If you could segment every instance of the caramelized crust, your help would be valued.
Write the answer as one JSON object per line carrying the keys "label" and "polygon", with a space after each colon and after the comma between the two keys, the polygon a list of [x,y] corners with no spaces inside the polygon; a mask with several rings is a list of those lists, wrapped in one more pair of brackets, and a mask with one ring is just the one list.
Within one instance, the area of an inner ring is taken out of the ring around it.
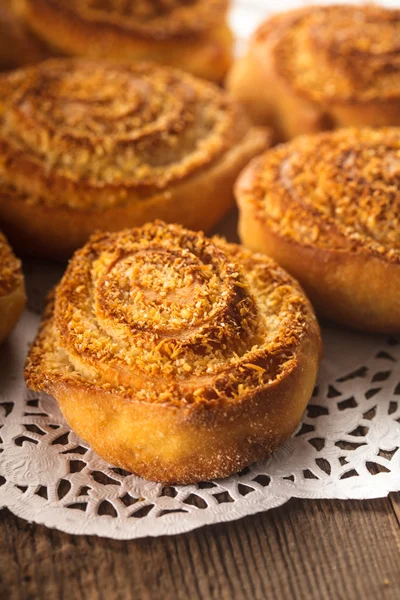
{"label": "caramelized crust", "polygon": [[[156,216],[197,228],[210,228],[222,217],[233,201],[232,190],[234,179],[251,157],[266,147],[267,137],[265,131],[251,129],[240,107],[215,86],[178,71],[148,64],[128,66],[86,61],[53,60],[31,68],[0,77],[0,221],[12,240],[28,249],[55,256],[66,255],[84,243],[95,229],[116,230],[128,225],[140,225]],[[53,231],[47,231],[50,221],[54,226]]]}
{"label": "caramelized crust", "polygon": [[25,305],[25,293],[24,282],[20,262],[13,253],[4,235],[0,231],[0,343],[5,339],[12,329],[17,321]]}
{"label": "caramelized crust", "polygon": [[317,308],[324,314],[347,325],[367,330],[394,333],[400,331],[400,195],[400,134],[397,128],[375,129],[353,129],[310,136],[304,136],[269,151],[252,162],[239,179],[236,192],[241,213],[240,226],[242,241],[252,249],[268,253],[301,282]]}
{"label": "caramelized crust", "polygon": [[14,12],[26,29],[55,52],[69,56],[83,56],[97,59],[102,58],[129,63],[133,61],[150,60],[176,67],[213,81],[221,81],[231,63],[232,55],[233,36],[227,24],[228,0],[170,0],[161,2],[157,0],[14,0]]}
{"label": "caramelized crust", "polygon": [[262,24],[252,38],[247,56],[234,67],[229,79],[229,86],[234,96],[246,104],[250,114],[256,123],[274,125],[278,138],[287,139],[302,133],[309,133],[346,126],[376,126],[400,124],[400,10],[391,10],[374,5],[356,6],[316,6],[277,15]]}
{"label": "caramelized crust", "polygon": [[28,357],[26,375],[29,387],[55,395],[70,426],[108,461],[148,478],[161,481],[186,483],[225,476],[266,455],[292,433],[301,418],[314,386],[321,350],[319,329],[311,307],[298,285],[267,257],[255,254],[219,239],[211,240],[175,225],[158,222],[136,229],[95,235],[84,248],[75,254],[62,280],[50,300],[41,329]]}

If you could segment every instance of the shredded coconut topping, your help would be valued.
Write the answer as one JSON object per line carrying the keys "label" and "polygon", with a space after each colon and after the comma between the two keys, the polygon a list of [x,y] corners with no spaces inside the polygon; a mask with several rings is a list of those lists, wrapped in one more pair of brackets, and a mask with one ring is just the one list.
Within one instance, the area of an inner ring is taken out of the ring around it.
{"label": "shredded coconut topping", "polygon": [[86,246],[75,254],[50,303],[42,330],[31,352],[27,372],[30,386],[50,391],[52,382],[67,379],[139,400],[177,404],[199,402],[234,401],[280,380],[296,365],[296,352],[305,335],[316,330],[315,318],[306,299],[297,284],[269,258],[255,254],[219,239],[210,240],[200,233],[194,233],[177,226],[157,222],[138,229],[94,235]]}
{"label": "shredded coconut topping", "polygon": [[0,297],[7,295],[13,291],[22,284],[23,279],[20,261],[14,255],[4,235],[0,231]]}
{"label": "shredded coconut topping", "polygon": [[266,218],[272,229],[302,244],[359,252],[369,252],[389,261],[400,262],[400,134],[397,128],[367,129],[345,129],[313,136],[303,136],[267,152],[258,163],[254,187],[249,193],[262,218]]}
{"label": "shredded coconut topping", "polygon": [[147,64],[119,65],[81,60],[51,60],[34,67],[0,77],[0,187],[11,186],[30,201],[79,209],[100,209],[127,202],[127,198],[141,200],[166,190],[183,179],[211,166],[242,139],[248,131],[248,121],[239,106],[214,85],[170,68]]}
{"label": "shredded coconut topping", "polygon": [[276,16],[261,26],[255,36],[255,41],[274,40],[275,68],[297,92],[307,96],[316,102],[349,101],[354,98],[361,102],[371,101],[377,98],[389,100],[400,97],[400,10],[391,10],[374,5],[354,6],[309,7],[303,10],[286,13]]}

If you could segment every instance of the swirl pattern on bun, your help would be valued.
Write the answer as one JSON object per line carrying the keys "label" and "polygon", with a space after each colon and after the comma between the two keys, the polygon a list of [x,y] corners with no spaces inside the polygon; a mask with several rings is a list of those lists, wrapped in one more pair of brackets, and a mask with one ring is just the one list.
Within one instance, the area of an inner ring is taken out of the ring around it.
{"label": "swirl pattern on bun", "polygon": [[240,229],[243,242],[252,249],[268,253],[301,282],[317,309],[332,319],[360,329],[394,333],[400,331],[400,307],[398,291],[400,287],[400,199],[398,190],[400,185],[400,135],[397,128],[365,129],[347,129],[310,136],[303,136],[270,151],[253,161],[239,178],[236,190],[240,211]]}
{"label": "swirl pattern on bun", "polygon": [[11,331],[16,323],[22,312],[26,302],[24,280],[20,262],[15,256],[4,235],[0,231],[0,343],[4,340]]}
{"label": "swirl pattern on bun", "polygon": [[400,91],[400,11],[371,5],[362,6],[338,5],[311,7],[277,15],[262,24],[252,38],[247,56],[234,67],[230,77],[229,86],[234,96],[244,102],[255,122],[273,125],[279,138],[286,139],[302,133],[310,133],[346,126],[370,126],[399,125]]}
{"label": "swirl pattern on bun", "polygon": [[[86,61],[55,60],[4,76],[0,80],[0,220],[5,231],[21,245],[52,256],[66,255],[84,243],[95,229],[117,230],[128,225],[140,225],[157,217],[200,229],[209,229],[223,216],[233,202],[232,188],[235,179],[249,159],[266,147],[267,132],[250,128],[247,118],[237,104],[215,86],[178,71],[149,64],[126,66]],[[49,223],[54,224],[54,234],[47,232]]]}
{"label": "swirl pattern on bun", "polygon": [[35,390],[43,390],[54,395],[71,427],[92,445],[97,452],[112,463],[154,480],[185,483],[226,476],[267,455],[294,431],[312,393],[319,362],[321,346],[318,326],[311,307],[297,283],[269,259],[218,239],[212,240],[178,226],[157,222],[137,229],[95,235],[84,248],[76,253],[49,304],[40,333],[30,352],[26,372],[28,384]]}
{"label": "swirl pattern on bun", "polygon": [[[96,59],[105,59],[128,63],[144,60],[150,60],[163,64],[181,68],[195,75],[215,81],[221,81],[231,63],[232,57],[233,36],[227,24],[228,0],[100,0],[15,0],[14,5],[14,14],[20,22],[20,28],[25,28],[26,34],[37,37],[37,44],[46,44],[50,53],[69,56],[81,56]],[[26,62],[21,61],[21,52],[16,57],[18,66],[32,62],[30,55],[26,52]]]}

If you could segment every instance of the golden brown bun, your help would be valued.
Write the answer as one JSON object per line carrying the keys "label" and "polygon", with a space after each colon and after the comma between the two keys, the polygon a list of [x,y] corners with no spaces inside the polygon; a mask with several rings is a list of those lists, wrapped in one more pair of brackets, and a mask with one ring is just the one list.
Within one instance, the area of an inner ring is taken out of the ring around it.
{"label": "golden brown bun", "polygon": [[11,1],[4,3],[0,3],[0,70],[13,68],[38,62],[47,58],[50,56],[50,51],[45,43],[38,39],[36,35],[31,32],[29,27],[23,22],[15,11],[11,8]]}
{"label": "golden brown bun", "polygon": [[356,6],[314,6],[277,15],[262,24],[252,37],[247,55],[234,65],[228,80],[228,87],[234,96],[246,106],[255,123],[273,126],[277,139],[285,140],[304,133],[311,133],[348,126],[371,126],[400,125],[400,47],[398,43],[398,31],[400,27],[400,10],[390,10],[374,5]]}
{"label": "golden brown bun", "polygon": [[14,0],[14,10],[25,28],[59,54],[130,63],[145,60],[151,60],[162,64],[180,68],[195,75],[218,82],[222,81],[232,61],[233,36],[227,24],[228,0],[170,0],[166,2],[151,0],[109,0],[101,2],[90,0]]}
{"label": "golden brown bun", "polygon": [[4,235],[0,231],[0,343],[6,338],[13,328],[24,308],[26,299],[23,275],[22,274],[20,261],[15,257]]}
{"label": "golden brown bun", "polygon": [[56,257],[66,257],[85,242],[95,230],[118,230],[124,227],[140,225],[157,217],[170,222],[179,222],[191,228],[208,230],[215,225],[234,203],[233,186],[238,174],[251,159],[267,147],[268,137],[266,130],[252,128],[241,107],[214,85],[170,68],[147,64],[128,66],[77,60],[58,59],[46,62],[34,67],[0,77],[0,224],[14,245],[24,251]]}
{"label": "golden brown bun", "polygon": [[29,387],[55,395],[69,425],[107,461],[152,480],[179,483],[189,483],[226,476],[267,455],[293,432],[300,420],[315,383],[321,351],[319,328],[310,304],[297,283],[271,260],[219,239],[211,240],[178,226],[156,222],[136,229],[110,234],[96,234],[83,249],[75,254],[47,309],[42,326],[27,361],[26,376]]}
{"label": "golden brown bun", "polygon": [[240,213],[240,236],[245,245],[254,250],[267,253],[300,281],[317,310],[332,319],[357,329],[389,333],[400,333],[400,196],[400,130],[396,128],[358,129],[353,128],[311,136],[303,136],[269,151],[252,162],[237,181],[236,192]]}

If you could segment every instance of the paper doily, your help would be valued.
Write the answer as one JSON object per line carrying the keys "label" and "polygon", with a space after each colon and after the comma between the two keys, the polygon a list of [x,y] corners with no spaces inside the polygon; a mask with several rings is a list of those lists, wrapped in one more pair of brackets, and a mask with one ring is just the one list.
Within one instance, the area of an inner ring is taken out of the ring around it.
{"label": "paper doily", "polygon": [[[125,539],[181,533],[208,524],[232,520],[281,505],[291,498],[378,498],[400,489],[400,339],[359,334],[332,326],[324,328],[325,355],[316,389],[297,434],[268,460],[254,465],[227,479],[188,486],[164,486],[146,481],[105,463],[68,428],[53,398],[27,391],[22,378],[22,372],[28,345],[33,339],[39,323],[44,291],[59,279],[61,271],[53,266],[37,264],[26,267],[29,296],[29,306],[15,331],[0,350],[0,508],[4,506],[20,517],[74,534],[94,534],[110,538]],[[232,18],[243,40],[261,17],[276,4],[265,0],[239,0]],[[281,10],[301,2],[283,2],[278,6]]]}

